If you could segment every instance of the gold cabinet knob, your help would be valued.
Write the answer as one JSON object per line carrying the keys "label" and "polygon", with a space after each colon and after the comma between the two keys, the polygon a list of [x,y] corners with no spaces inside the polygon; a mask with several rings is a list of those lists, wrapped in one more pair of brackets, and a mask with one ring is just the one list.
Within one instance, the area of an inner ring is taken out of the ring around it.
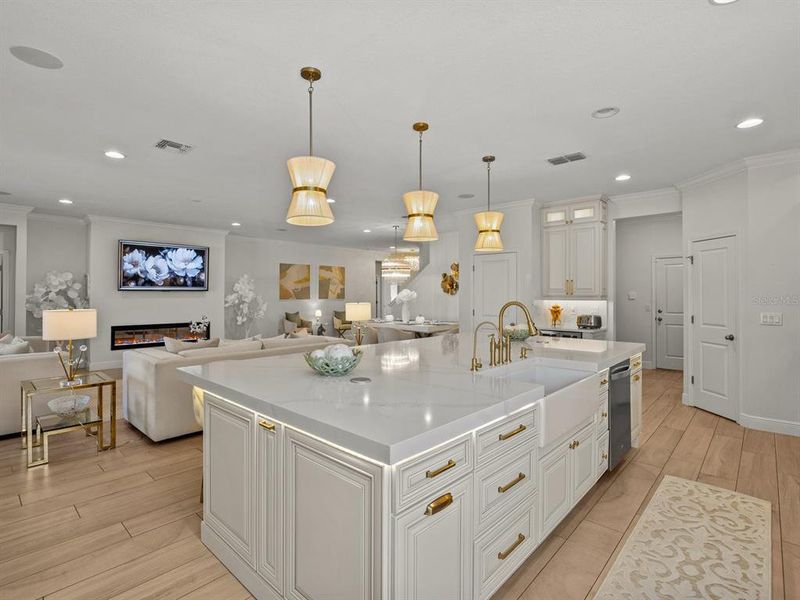
{"label": "gold cabinet knob", "polygon": [[607,452],[603,452],[602,455],[603,460],[604,460],[608,459],[608,455]]}
{"label": "gold cabinet knob", "polygon": [[602,379],[604,380],[601,380],[600,384],[601,386],[604,385],[608,384],[608,380],[606,379]]}
{"label": "gold cabinet knob", "polygon": [[608,413],[604,411],[604,412],[601,413],[602,418],[606,418],[608,417]]}
{"label": "gold cabinet knob", "polygon": [[641,375],[637,374],[633,376],[633,381],[638,381],[640,380],[640,376]]}
{"label": "gold cabinet knob", "polygon": [[269,431],[274,431],[276,427],[274,423],[271,423],[265,420],[262,419],[258,421],[258,425],[264,429],[268,430]]}

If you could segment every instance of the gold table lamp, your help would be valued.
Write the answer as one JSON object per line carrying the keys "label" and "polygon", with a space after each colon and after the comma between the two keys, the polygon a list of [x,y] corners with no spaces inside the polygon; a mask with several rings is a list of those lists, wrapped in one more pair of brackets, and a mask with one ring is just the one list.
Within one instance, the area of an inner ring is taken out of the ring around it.
{"label": "gold table lamp", "polygon": [[80,346],[77,358],[73,357],[73,340],[79,340],[97,337],[97,314],[95,309],[71,309],[45,310],[42,314],[42,339],[46,341],[67,341],[67,357],[65,361],[60,347],[55,348],[67,379],[61,383],[65,387],[81,382],[76,377],[87,347],[85,345]]}
{"label": "gold table lamp", "polygon": [[345,304],[345,319],[352,322],[354,328],[356,345],[361,345],[363,340],[362,327],[361,322],[371,320],[371,303],[367,302],[353,302]]}

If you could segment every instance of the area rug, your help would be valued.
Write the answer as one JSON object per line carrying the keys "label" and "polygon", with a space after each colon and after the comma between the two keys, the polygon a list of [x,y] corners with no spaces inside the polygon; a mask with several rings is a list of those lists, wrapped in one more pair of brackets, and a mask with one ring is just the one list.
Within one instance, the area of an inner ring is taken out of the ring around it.
{"label": "area rug", "polygon": [[618,600],[671,599],[769,600],[771,593],[771,507],[769,502],[736,492],[672,476],[665,476],[622,549],[595,598],[599,600]]}

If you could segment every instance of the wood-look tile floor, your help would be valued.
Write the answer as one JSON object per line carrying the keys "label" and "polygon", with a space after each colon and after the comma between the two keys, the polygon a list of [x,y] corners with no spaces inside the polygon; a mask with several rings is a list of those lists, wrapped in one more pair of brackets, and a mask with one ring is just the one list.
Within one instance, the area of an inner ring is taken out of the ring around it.
{"label": "wood-look tile floor", "polygon": [[[119,423],[117,449],[98,453],[93,440],[79,431],[51,438],[51,464],[27,470],[18,439],[0,440],[0,600],[49,599],[173,599],[242,600],[252,597],[200,542],[201,435],[154,444],[124,422]],[[773,505],[773,598],[800,599],[800,439],[748,430],[713,415],[681,405],[680,372],[645,371],[642,446],[611,474],[607,474],[495,596],[495,600],[591,598],[663,474],[673,474],[732,488],[770,500]]]}

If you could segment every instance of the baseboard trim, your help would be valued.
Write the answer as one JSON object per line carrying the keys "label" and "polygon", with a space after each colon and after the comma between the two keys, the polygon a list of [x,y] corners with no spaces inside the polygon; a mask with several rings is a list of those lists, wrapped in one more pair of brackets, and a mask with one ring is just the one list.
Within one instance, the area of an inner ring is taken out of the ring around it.
{"label": "baseboard trim", "polygon": [[745,427],[775,433],[786,434],[796,436],[800,436],[800,422],[796,422],[762,417],[741,413],[739,420],[739,424]]}
{"label": "baseboard trim", "polygon": [[653,369],[655,368],[653,362],[654,361],[643,361],[642,366],[643,368],[648,370]]}

